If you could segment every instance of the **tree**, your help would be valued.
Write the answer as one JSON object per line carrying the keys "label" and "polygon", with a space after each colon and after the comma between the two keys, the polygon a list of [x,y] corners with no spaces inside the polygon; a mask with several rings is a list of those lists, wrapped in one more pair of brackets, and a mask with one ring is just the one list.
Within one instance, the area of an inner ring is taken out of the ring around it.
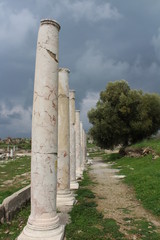
{"label": "tree", "polygon": [[89,120],[92,125],[90,133],[99,146],[105,148],[112,148],[119,144],[127,145],[138,141],[150,136],[158,131],[160,127],[160,96],[157,94],[145,94],[141,91],[131,89],[126,81],[122,80],[121,81],[109,82],[105,90],[100,93],[100,98],[96,105],[96,108],[92,108],[88,113]]}

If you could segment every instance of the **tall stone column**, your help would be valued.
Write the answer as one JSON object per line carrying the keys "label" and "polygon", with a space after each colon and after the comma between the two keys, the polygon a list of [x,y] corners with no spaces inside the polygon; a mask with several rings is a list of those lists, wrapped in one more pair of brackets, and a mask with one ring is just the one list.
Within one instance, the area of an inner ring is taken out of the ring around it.
{"label": "tall stone column", "polygon": [[83,159],[83,125],[81,121],[80,124],[80,151],[81,165],[81,170],[83,173],[84,168]]}
{"label": "tall stone column", "polygon": [[37,239],[50,240],[52,239],[59,240],[63,239],[64,231],[64,226],[60,226],[59,219],[56,212],[56,202],[57,180],[57,146],[58,138],[57,140],[58,120],[58,48],[60,24],[52,20],[42,20],[41,23],[38,36],[36,59],[35,79],[34,86],[33,112],[32,117],[32,146],[31,169],[31,212],[27,224],[22,233],[18,238],[18,240],[33,240]]}
{"label": "tall stone column", "polygon": [[83,165],[85,169],[86,157],[86,135],[84,129],[83,130],[82,134],[83,138]]}
{"label": "tall stone column", "polygon": [[76,147],[75,130],[75,92],[74,90],[70,90],[69,93],[69,99],[70,105],[69,103],[70,120],[70,189],[78,189],[79,187],[79,185],[77,181],[76,180]]}
{"label": "tall stone column", "polygon": [[73,205],[75,201],[75,197],[73,195],[70,190],[70,136],[69,115],[69,93],[68,76],[70,71],[66,68],[61,68],[60,67],[59,72],[58,99],[58,172],[57,185],[58,189],[57,194],[57,206],[69,205]]}
{"label": "tall stone column", "polygon": [[81,164],[81,146],[80,131],[80,111],[78,110],[76,110],[76,122],[75,126],[76,134],[76,175],[77,179],[82,177]]}

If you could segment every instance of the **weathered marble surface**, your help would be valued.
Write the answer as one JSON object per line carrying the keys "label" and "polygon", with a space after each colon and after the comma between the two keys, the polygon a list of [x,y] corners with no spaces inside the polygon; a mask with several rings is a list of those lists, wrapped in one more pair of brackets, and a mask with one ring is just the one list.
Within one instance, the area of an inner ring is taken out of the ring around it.
{"label": "weathered marble surface", "polygon": [[52,20],[42,20],[39,30],[37,46],[36,61],[33,104],[32,125],[32,149],[31,172],[31,213],[29,217],[28,222],[22,233],[18,238],[18,240],[47,239],[47,240],[52,239],[58,240],[63,239],[64,231],[64,226],[60,226],[59,222],[59,218],[56,212],[56,202],[57,180],[57,141],[58,119],[58,50],[60,25],[56,22]]}
{"label": "weathered marble surface", "polygon": [[68,82],[69,74],[70,71],[66,68],[61,68],[59,69],[58,90],[58,166],[57,187],[57,206],[66,205],[73,205],[75,201],[75,199],[70,190],[70,134],[69,113],[69,86]]}
{"label": "weathered marble surface", "polygon": [[84,170],[84,166],[83,155],[83,149],[84,151],[83,147],[84,149],[83,135],[83,125],[81,121],[80,122],[80,155],[81,165],[81,169],[82,173]]}
{"label": "weathered marble surface", "polygon": [[74,90],[70,90],[69,93],[69,103],[70,121],[70,189],[78,189],[79,187],[79,185],[77,181],[76,180],[76,146],[75,129],[75,92]]}
{"label": "weathered marble surface", "polygon": [[75,125],[76,135],[76,177],[77,179],[82,177],[81,162],[81,146],[80,131],[80,111],[78,110],[76,110],[76,121]]}

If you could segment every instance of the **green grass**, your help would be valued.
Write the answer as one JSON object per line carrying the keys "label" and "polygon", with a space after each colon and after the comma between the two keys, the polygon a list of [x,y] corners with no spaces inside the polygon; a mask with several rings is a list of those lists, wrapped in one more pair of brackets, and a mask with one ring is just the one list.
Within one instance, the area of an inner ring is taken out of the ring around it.
{"label": "green grass", "polygon": [[15,147],[14,146],[19,148],[17,149],[30,150],[31,150],[31,140],[29,139],[27,140],[25,140],[19,143],[17,143],[13,144],[13,143],[8,144],[4,143],[5,142],[0,143],[0,148],[7,149],[8,146],[11,148]]}
{"label": "green grass", "polygon": [[102,157],[104,154],[104,152],[99,150],[100,151],[97,151],[89,153],[89,157],[91,158],[98,157]]}
{"label": "green grass", "polygon": [[16,238],[20,233],[23,229],[27,222],[30,212],[30,205],[29,203],[26,207],[22,208],[22,210],[14,216],[14,219],[10,222],[5,222],[4,224],[0,224],[0,240],[15,240]]}
{"label": "green grass", "polygon": [[149,139],[147,141],[147,139],[141,142],[137,143],[131,146],[133,147],[140,148],[149,147],[153,149],[157,154],[159,153],[160,155],[160,138],[153,138]]}
{"label": "green grass", "polygon": [[1,163],[0,164],[0,203],[7,197],[13,193],[26,186],[30,183],[30,174],[26,175],[25,174],[25,173],[30,172],[30,157],[25,156],[23,157],[17,158],[16,160],[12,160]]}
{"label": "green grass", "polygon": [[144,219],[130,219],[126,218],[126,225],[131,227],[130,231],[129,229],[128,232],[129,234],[133,234],[139,238],[136,239],[147,240],[156,240],[160,239],[160,234],[156,232],[156,227],[152,224],[154,223],[149,222]]}
{"label": "green grass", "polygon": [[95,184],[95,182],[93,182],[89,176],[88,171],[89,170],[83,172],[83,177],[84,179],[83,180],[79,182],[79,186],[82,187],[89,186],[90,184],[90,186]]}
{"label": "green grass", "polygon": [[[125,183],[126,183],[132,187],[133,187],[136,193],[136,197],[140,200],[145,208],[150,210],[154,215],[160,216],[160,189],[159,185],[160,181],[160,158],[153,160],[151,154],[143,157],[135,158],[126,156],[121,158],[119,154],[109,154],[108,156],[104,155],[103,160],[107,162],[109,161],[115,163],[113,167],[121,168],[120,173],[121,174],[126,175],[126,178],[124,179]],[[160,139],[154,138],[156,139],[153,139],[145,140],[130,147],[138,147],[140,148],[149,147],[153,149],[158,153],[160,153]]]}
{"label": "green grass", "polygon": [[96,147],[95,143],[88,143],[87,141],[87,148],[92,148]]}
{"label": "green grass", "polygon": [[144,207],[152,211],[155,215],[160,216],[160,189],[159,185],[160,181],[160,158],[153,160],[151,155],[147,155],[147,156],[140,158],[136,158],[124,157],[118,160],[114,165],[114,167],[121,168],[120,173],[126,175],[126,177],[124,181],[131,186],[134,187],[136,193],[136,197],[141,201]]}
{"label": "green grass", "polygon": [[102,159],[106,161],[104,162],[112,162],[116,161],[121,158],[121,155],[118,153],[113,153],[109,154],[103,154]]}
{"label": "green grass", "polygon": [[97,206],[94,200],[95,196],[94,194],[89,188],[90,185],[94,184],[89,178],[88,173],[84,171],[84,178],[81,183],[79,188],[76,192],[78,196],[77,195],[78,204],[74,206],[70,214],[71,216],[71,220],[72,222],[68,225],[66,227],[66,234],[67,240],[82,240],[80,239],[87,240],[91,239],[94,240],[98,240],[115,239],[119,240],[121,239],[125,239],[123,234],[119,231],[119,227],[114,219],[105,219],[102,214],[96,210],[96,206]]}

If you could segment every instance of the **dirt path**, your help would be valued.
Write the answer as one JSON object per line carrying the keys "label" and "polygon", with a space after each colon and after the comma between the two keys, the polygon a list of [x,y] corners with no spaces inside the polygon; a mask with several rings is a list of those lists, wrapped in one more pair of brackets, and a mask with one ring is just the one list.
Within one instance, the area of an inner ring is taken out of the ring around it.
{"label": "dirt path", "polygon": [[160,232],[160,219],[155,217],[144,209],[136,198],[134,193],[132,189],[122,182],[122,179],[117,176],[118,169],[112,169],[110,165],[102,162],[101,158],[95,158],[91,167],[90,176],[97,184],[94,185],[92,189],[96,196],[96,201],[98,205],[97,209],[102,212],[105,218],[111,218],[115,219],[117,223],[120,227],[120,231],[125,234],[127,239],[138,239],[135,235],[126,233],[128,229],[129,231],[132,227],[132,220],[143,219],[145,218],[147,221],[151,222],[158,227],[158,231]]}

